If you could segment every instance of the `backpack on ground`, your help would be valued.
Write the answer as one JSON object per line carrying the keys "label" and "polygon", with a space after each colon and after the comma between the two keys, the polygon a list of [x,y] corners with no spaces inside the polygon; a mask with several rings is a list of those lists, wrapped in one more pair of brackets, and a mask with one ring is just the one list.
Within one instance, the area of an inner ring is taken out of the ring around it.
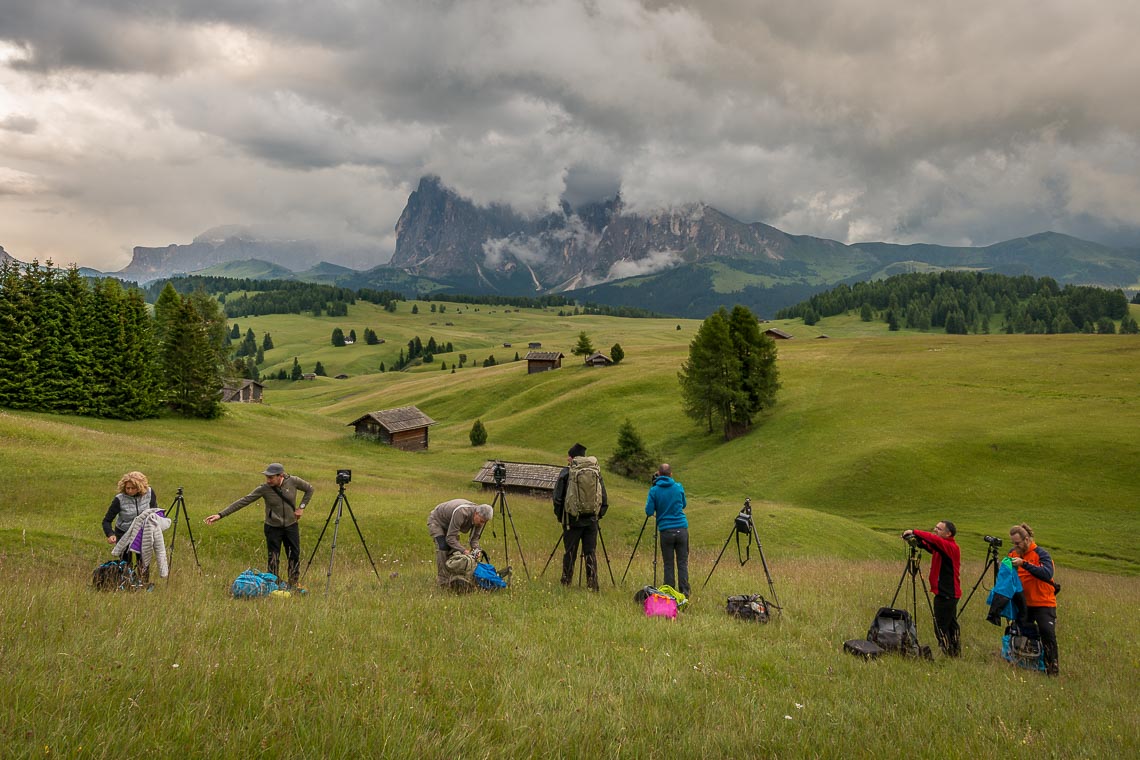
{"label": "backpack on ground", "polygon": [[570,465],[564,504],[565,512],[573,519],[586,515],[596,515],[600,512],[602,501],[602,480],[599,466],[596,458],[592,456],[573,457]]}
{"label": "backpack on ground", "polygon": [[493,591],[508,587],[506,581],[503,579],[494,566],[488,563],[481,562],[477,564],[473,574],[474,583],[482,590]]}
{"label": "backpack on ground", "polygon": [[277,577],[270,573],[261,573],[252,569],[248,569],[240,574],[232,583],[230,592],[233,598],[251,598],[267,596],[280,588]]}
{"label": "backpack on ground", "polygon": [[678,608],[676,600],[672,597],[661,594],[655,593],[650,595],[645,599],[644,606],[645,615],[651,617],[659,616],[674,619],[677,617]]}
{"label": "backpack on ground", "polygon": [[882,651],[911,656],[931,657],[930,649],[919,644],[916,626],[907,609],[880,608],[871,625],[867,635],[867,640],[877,644]]}
{"label": "backpack on ground", "polygon": [[771,605],[759,594],[751,595],[738,595],[727,597],[726,611],[729,615],[742,619],[765,623],[770,621]]}
{"label": "backpack on ground", "polygon": [[1023,668],[1045,672],[1046,668],[1044,658],[1044,649],[1039,637],[1031,634],[1036,634],[1035,626],[1031,628],[1027,626],[1024,630],[1012,621],[1005,630],[1002,641],[1001,655],[1005,660]]}
{"label": "backpack on ground", "polygon": [[113,560],[102,563],[94,570],[92,576],[92,585],[96,590],[105,591],[131,590],[138,585],[134,570],[128,560]]}
{"label": "backpack on ground", "polygon": [[643,605],[648,597],[654,594],[659,594],[658,589],[652,586],[645,586],[635,592],[633,599],[634,598],[635,603]]}
{"label": "backpack on ground", "polygon": [[867,660],[876,659],[884,652],[874,641],[859,639],[844,641],[844,651],[850,654],[861,657]]}

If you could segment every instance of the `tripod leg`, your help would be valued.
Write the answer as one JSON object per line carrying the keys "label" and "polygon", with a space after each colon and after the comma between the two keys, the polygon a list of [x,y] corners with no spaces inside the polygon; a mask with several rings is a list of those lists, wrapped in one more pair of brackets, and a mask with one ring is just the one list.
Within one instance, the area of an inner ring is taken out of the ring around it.
{"label": "tripod leg", "polygon": [[[503,510],[506,515],[515,539],[520,558],[524,568],[524,572],[530,581],[529,570],[526,565],[525,556],[522,549],[517,530],[513,521],[513,517],[507,504],[504,496],[502,502]],[[504,530],[504,539],[506,542],[506,530]]]}
{"label": "tripod leg", "polygon": [[774,586],[774,582],[770,573],[758,534],[753,524],[752,529],[753,539],[755,540],[762,565],[767,581],[777,611],[782,610]]}
{"label": "tripod leg", "polygon": [[732,539],[733,535],[737,532],[734,525],[731,531],[715,561],[713,566],[702,587],[703,588],[706,586],[728,546]]}
{"label": "tripod leg", "polygon": [[658,556],[659,553],[658,548],[659,531],[656,530],[656,525],[655,523],[654,538],[653,581],[653,586],[657,588],[657,578]]}
{"label": "tripod leg", "polygon": [[611,583],[615,588],[617,585],[612,572],[612,568],[609,561],[608,552],[606,548],[603,535],[600,526],[600,521],[598,524],[598,535],[602,550],[603,550],[603,555],[606,562],[608,571],[611,578]]}
{"label": "tripod leg", "polygon": [[540,573],[540,577],[543,576],[559,546],[560,546],[563,540],[563,536],[564,535],[560,534],[558,539],[551,552],[546,563],[543,568],[542,572]]}
{"label": "tripod leg", "polygon": [[[196,549],[196,542],[193,535],[191,521],[189,517],[189,512],[183,497],[179,496],[180,506],[180,511],[185,521],[187,534],[191,544],[192,552],[194,556],[196,564],[200,571],[202,570]],[[173,545],[173,537],[172,539],[172,547]]]}
{"label": "tripod leg", "polygon": [[624,585],[627,575],[643,534],[648,522],[649,515],[647,515],[639,533],[632,552],[623,575],[622,585]]}
{"label": "tripod leg", "polygon": [[335,500],[333,505],[315,544],[312,552],[304,570],[301,575],[302,582],[308,571],[314,559],[321,542],[335,511],[338,503]]}
{"label": "tripod leg", "polygon": [[179,497],[175,497],[175,499],[168,511],[172,516],[172,530],[167,562],[168,568],[168,572],[173,566],[173,562],[176,538],[177,538],[178,521],[180,512]]}
{"label": "tripod leg", "polygon": [[326,594],[331,590],[331,577],[335,554],[339,524],[341,520],[343,512],[343,505],[346,501],[342,490],[333,506],[336,511],[336,519],[332,536],[332,541],[330,549],[330,560],[326,580]]}
{"label": "tripod leg", "polygon": [[344,503],[348,509],[349,513],[370,563],[379,582],[380,578],[374,561],[368,547],[350,504],[345,496]]}

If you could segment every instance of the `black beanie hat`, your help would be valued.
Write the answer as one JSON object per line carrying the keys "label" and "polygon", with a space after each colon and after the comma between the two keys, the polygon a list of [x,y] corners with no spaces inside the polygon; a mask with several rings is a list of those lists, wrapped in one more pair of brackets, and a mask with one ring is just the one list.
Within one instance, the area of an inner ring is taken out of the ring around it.
{"label": "black beanie hat", "polygon": [[579,443],[575,443],[568,451],[568,456],[573,457],[577,457],[584,456],[587,451],[586,447]]}

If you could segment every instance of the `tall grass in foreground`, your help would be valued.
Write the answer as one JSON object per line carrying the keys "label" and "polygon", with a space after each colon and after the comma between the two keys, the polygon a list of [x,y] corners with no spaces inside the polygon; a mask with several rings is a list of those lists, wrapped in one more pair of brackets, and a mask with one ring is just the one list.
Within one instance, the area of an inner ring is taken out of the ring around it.
{"label": "tall grass in foreground", "polygon": [[[645,618],[631,598],[634,587],[649,580],[649,557],[637,558],[628,586],[594,594],[558,586],[553,573],[529,581],[521,574],[510,591],[457,597],[432,590],[432,562],[381,560],[379,581],[360,559],[338,559],[327,595],[322,567],[303,598],[236,601],[227,598],[229,577],[199,573],[184,553],[173,575],[150,594],[104,594],[86,589],[86,572],[40,574],[37,565],[59,566],[54,556],[22,564],[7,553],[0,561],[6,588],[0,599],[0,673],[6,690],[0,713],[0,753],[5,757],[81,756],[296,757],[858,757],[876,755],[935,757],[1128,757],[1139,750],[1136,617],[1140,580],[1068,571],[1060,609],[1061,679],[1050,679],[1011,667],[996,658],[1001,632],[983,621],[983,599],[973,599],[963,619],[964,656],[959,660],[861,662],[840,652],[843,639],[864,637],[871,615],[893,595],[903,565],[815,558],[772,564],[785,614],[767,626],[734,621],[722,611],[727,594],[768,590],[759,565],[722,561],[706,591],[698,589],[704,573],[694,573],[695,601],[676,622]],[[920,601],[920,637],[933,645],[928,612]]]}

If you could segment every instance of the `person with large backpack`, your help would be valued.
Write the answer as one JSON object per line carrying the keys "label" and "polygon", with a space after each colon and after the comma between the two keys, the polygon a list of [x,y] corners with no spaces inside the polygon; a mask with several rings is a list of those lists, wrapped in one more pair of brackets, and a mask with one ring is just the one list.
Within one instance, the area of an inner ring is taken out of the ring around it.
{"label": "person with large backpack", "polygon": [[[108,544],[114,545],[127,533],[135,519],[145,511],[158,508],[157,495],[150,486],[146,475],[138,471],[132,471],[123,475],[118,482],[116,495],[113,499],[102,521],[102,527]],[[143,568],[139,553],[128,550],[126,559],[139,571],[143,584],[148,581],[149,568]]]}
{"label": "person with large backpack", "polygon": [[674,587],[687,597],[690,593],[688,570],[689,539],[687,518],[684,513],[687,503],[683,485],[672,478],[671,466],[663,462],[658,468],[648,493],[645,509],[646,516],[653,515],[659,533],[664,572],[664,585]]}
{"label": "person with large backpack", "polygon": [[584,559],[587,588],[594,591],[599,590],[596,550],[600,521],[608,509],[608,497],[596,457],[586,456],[587,448],[577,442],[568,451],[568,465],[561,471],[554,488],[553,499],[554,514],[562,525],[564,550],[561,584],[569,586],[573,579],[574,567],[580,542]]}

